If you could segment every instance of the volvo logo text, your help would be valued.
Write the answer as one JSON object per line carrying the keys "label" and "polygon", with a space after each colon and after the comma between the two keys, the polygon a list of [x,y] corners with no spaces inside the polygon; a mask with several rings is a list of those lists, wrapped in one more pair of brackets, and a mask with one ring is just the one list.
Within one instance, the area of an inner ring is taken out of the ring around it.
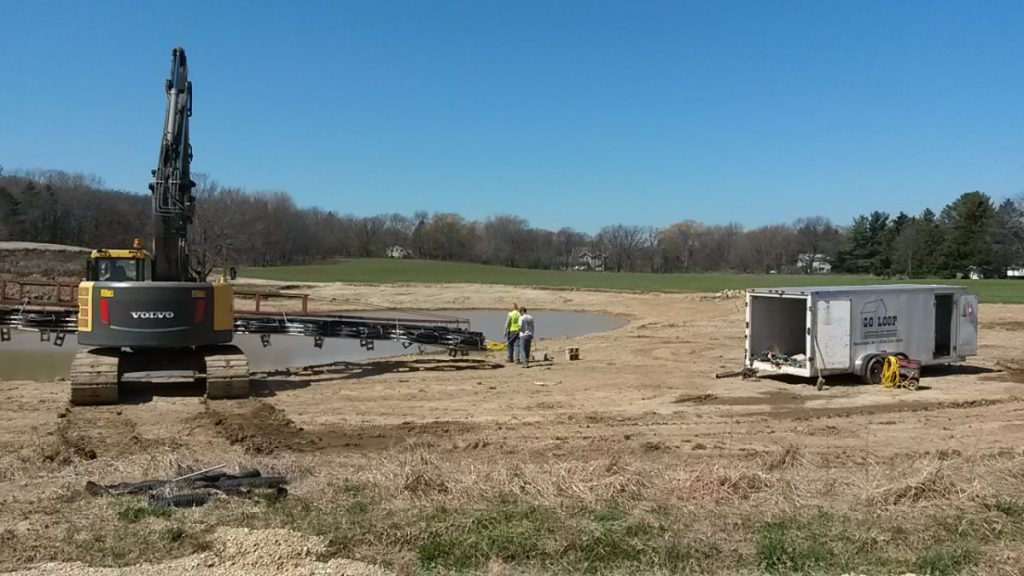
{"label": "volvo logo text", "polygon": [[172,319],[176,315],[171,311],[131,311],[131,316],[136,319]]}

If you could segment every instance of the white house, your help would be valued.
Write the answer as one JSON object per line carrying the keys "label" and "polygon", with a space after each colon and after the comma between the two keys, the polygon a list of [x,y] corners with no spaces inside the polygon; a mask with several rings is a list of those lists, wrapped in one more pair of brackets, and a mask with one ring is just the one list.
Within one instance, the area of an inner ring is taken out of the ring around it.
{"label": "white house", "polygon": [[402,259],[410,256],[411,255],[409,251],[403,247],[399,245],[395,245],[388,248],[385,252],[385,256],[388,258]]}
{"label": "white house", "polygon": [[828,256],[821,254],[802,253],[798,255],[797,265],[801,271],[808,272],[812,274],[827,274],[831,272],[832,266]]}
{"label": "white house", "polygon": [[576,260],[577,262],[573,270],[592,271],[604,271],[607,258],[605,254],[598,252],[583,252],[578,254]]}

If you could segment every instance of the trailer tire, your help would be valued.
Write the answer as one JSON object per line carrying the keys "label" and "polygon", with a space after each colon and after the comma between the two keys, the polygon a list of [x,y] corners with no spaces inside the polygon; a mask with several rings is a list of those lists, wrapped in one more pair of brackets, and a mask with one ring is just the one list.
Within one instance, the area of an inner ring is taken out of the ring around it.
{"label": "trailer tire", "polygon": [[862,378],[865,384],[877,385],[881,384],[885,358],[884,356],[877,355],[871,357],[865,363]]}

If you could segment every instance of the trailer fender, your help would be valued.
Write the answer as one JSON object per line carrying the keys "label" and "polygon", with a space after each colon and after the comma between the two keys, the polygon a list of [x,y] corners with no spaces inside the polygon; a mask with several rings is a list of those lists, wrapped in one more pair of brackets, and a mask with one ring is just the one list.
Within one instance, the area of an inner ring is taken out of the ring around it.
{"label": "trailer fender", "polygon": [[865,384],[874,385],[881,384],[884,370],[884,364],[888,354],[882,353],[866,355],[862,370],[860,373],[862,380]]}
{"label": "trailer fender", "polygon": [[905,360],[910,358],[905,352],[890,352],[882,350],[882,351],[869,353],[862,356],[855,361],[852,373],[859,376],[863,376],[870,360],[875,357],[879,357],[884,358],[891,355],[896,356]]}
{"label": "trailer fender", "polygon": [[874,353],[870,353],[862,356],[858,358],[855,362],[854,366],[853,373],[858,376],[863,376],[866,368],[870,360],[878,354]]}

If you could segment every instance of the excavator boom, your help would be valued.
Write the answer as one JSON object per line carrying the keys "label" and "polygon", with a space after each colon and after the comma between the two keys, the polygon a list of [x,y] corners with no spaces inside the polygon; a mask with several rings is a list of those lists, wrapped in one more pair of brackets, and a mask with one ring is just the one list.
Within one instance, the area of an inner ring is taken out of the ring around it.
{"label": "excavator boom", "polygon": [[192,152],[189,136],[189,121],[192,111],[192,86],[188,78],[187,59],[184,51],[181,47],[173,49],[170,74],[165,84],[167,106],[157,168],[152,172],[153,180],[149,187],[152,193],[154,220],[153,265],[153,281],[190,282],[195,280],[190,267],[188,248],[188,228],[193,219],[195,198],[193,192],[195,185],[190,176]]}

